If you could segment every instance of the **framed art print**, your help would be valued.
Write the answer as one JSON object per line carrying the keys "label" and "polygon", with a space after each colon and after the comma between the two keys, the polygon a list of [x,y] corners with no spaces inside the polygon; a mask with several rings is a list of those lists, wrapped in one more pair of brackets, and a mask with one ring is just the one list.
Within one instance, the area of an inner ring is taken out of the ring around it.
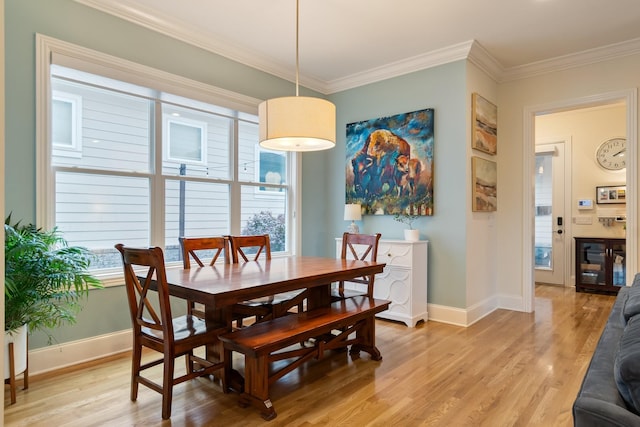
{"label": "framed art print", "polygon": [[626,204],[626,186],[597,186],[596,189],[596,204]]}
{"label": "framed art print", "polygon": [[491,212],[497,210],[497,163],[483,158],[474,156],[472,159],[472,211],[477,212]]}
{"label": "framed art print", "polygon": [[473,93],[472,98],[472,148],[492,155],[497,154],[497,107],[477,93]]}
{"label": "framed art print", "polygon": [[429,108],[422,110],[351,123],[346,126],[346,174],[345,197],[346,203],[357,203],[361,205],[363,214],[388,215],[404,214],[415,215],[433,215],[434,125],[434,110]]}

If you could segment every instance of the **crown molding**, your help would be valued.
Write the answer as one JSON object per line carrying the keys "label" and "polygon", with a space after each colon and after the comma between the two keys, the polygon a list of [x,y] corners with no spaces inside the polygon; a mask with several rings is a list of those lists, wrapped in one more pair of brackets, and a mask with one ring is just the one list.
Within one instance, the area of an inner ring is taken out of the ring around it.
{"label": "crown molding", "polygon": [[583,51],[546,60],[509,68],[504,70],[499,80],[500,83],[527,78],[583,66],[640,53],[640,37],[626,41]]}
{"label": "crown molding", "polygon": [[455,45],[429,52],[374,68],[326,83],[326,93],[333,93],[396,77],[413,72],[422,70],[460,60],[466,59],[474,41],[467,41]]}
{"label": "crown molding", "polygon": [[499,82],[505,70],[503,66],[477,41],[473,40],[469,54],[468,59],[471,62],[495,81]]}
{"label": "crown molding", "polygon": [[[517,80],[591,64],[616,58],[640,53],[640,38],[533,63],[507,68],[503,67],[478,41],[471,40],[408,58],[330,81],[325,81],[306,75],[300,77],[300,85],[326,95],[403,75],[460,60],[467,59],[483,71],[498,83]],[[295,75],[293,69],[274,63],[271,59],[258,52],[235,45],[227,40],[206,38],[191,29],[185,23],[176,23],[171,18],[163,19],[152,14],[119,4],[109,4],[96,0],[73,0],[79,3],[208,51],[247,66],[295,83]]]}
{"label": "crown molding", "polygon": [[[176,22],[171,19],[163,19],[153,14],[148,14],[121,4],[106,4],[100,1],[92,0],[73,0],[78,3],[117,17],[156,32],[221,56],[247,66],[295,83],[295,70],[276,64],[270,59],[259,52],[235,45],[227,40],[206,38],[183,23]],[[300,76],[300,84],[310,89],[323,93],[327,84],[319,79],[306,76]]]}

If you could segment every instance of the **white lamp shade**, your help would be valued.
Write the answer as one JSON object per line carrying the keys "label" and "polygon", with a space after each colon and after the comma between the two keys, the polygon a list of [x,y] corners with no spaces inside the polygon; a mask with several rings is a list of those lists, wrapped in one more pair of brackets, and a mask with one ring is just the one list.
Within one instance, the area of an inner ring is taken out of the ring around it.
{"label": "white lamp shade", "polygon": [[346,204],[345,207],[344,216],[344,220],[361,220],[362,216],[361,215],[361,205],[359,204]]}
{"label": "white lamp shade", "polygon": [[335,105],[324,99],[309,97],[293,96],[291,97],[282,97],[267,100],[259,104],[259,140],[262,147],[273,150],[306,152],[329,149],[335,147],[336,133],[336,114]]}

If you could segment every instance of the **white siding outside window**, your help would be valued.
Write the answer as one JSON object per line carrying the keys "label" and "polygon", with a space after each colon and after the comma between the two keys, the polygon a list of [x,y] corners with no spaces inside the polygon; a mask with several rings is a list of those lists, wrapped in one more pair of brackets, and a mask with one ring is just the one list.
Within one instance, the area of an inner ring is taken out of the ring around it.
{"label": "white siding outside window", "polygon": [[[43,68],[50,71],[43,78],[52,96],[39,98],[50,102],[48,109],[52,134],[39,141],[39,159],[43,153],[51,153],[42,162],[41,172],[50,177],[41,182],[52,182],[53,198],[47,195],[47,186],[39,186],[39,201],[51,222],[45,226],[56,226],[70,244],[85,246],[95,253],[94,273],[105,277],[121,274],[121,259],[114,247],[116,243],[134,246],[162,246],[168,263],[180,262],[178,236],[212,236],[230,234],[271,234],[273,256],[293,253],[294,224],[292,203],[295,192],[291,177],[296,157],[290,153],[268,152],[258,148],[257,115],[230,109],[175,93],[165,93],[153,86],[153,77],[146,80],[147,87],[88,72],[82,69],[53,65]],[[78,155],[68,156],[66,147],[74,147]]]}
{"label": "white siding outside window", "polygon": [[53,91],[52,100],[53,107],[51,112],[54,116],[52,122],[52,143],[55,154],[61,156],[76,157],[80,157],[82,149],[82,96],[57,91]]}

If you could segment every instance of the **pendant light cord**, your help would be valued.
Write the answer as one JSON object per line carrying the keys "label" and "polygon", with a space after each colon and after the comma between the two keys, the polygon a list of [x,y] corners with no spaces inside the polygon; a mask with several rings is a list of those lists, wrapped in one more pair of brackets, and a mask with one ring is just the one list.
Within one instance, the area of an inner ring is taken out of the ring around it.
{"label": "pendant light cord", "polygon": [[296,98],[299,94],[299,87],[298,89],[299,83],[299,0],[296,0]]}

